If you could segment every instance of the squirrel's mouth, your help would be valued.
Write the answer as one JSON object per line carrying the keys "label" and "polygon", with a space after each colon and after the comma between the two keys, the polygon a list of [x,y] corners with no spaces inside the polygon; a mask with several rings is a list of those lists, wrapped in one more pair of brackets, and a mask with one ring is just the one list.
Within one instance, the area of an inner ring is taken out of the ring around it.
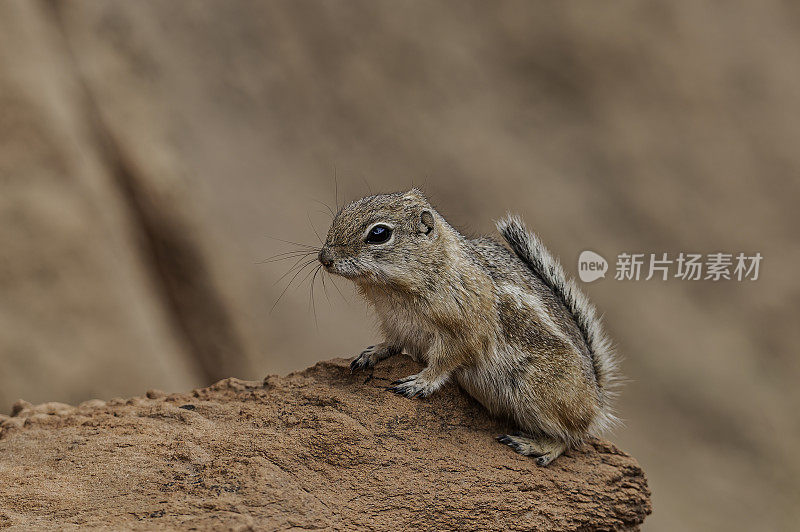
{"label": "squirrel's mouth", "polygon": [[340,261],[331,261],[327,263],[323,262],[322,264],[327,272],[336,275],[352,280],[356,279],[362,276],[362,272],[357,268],[350,264]]}
{"label": "squirrel's mouth", "polygon": [[335,252],[333,246],[325,245],[320,250],[318,256],[318,260],[328,273],[340,276],[352,280],[356,280],[364,275],[364,271],[353,257],[345,256],[344,257]]}

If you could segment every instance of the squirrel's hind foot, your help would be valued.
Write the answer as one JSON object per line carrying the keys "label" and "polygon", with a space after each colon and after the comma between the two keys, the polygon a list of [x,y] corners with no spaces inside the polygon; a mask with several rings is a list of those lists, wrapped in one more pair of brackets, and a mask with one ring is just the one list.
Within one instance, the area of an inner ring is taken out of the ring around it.
{"label": "squirrel's hind foot", "polygon": [[501,435],[496,438],[499,442],[507,445],[520,454],[527,456],[531,456],[536,458],[536,464],[540,466],[547,466],[556,458],[562,454],[566,449],[566,443],[546,436],[541,436],[535,437],[520,433],[512,435]]}

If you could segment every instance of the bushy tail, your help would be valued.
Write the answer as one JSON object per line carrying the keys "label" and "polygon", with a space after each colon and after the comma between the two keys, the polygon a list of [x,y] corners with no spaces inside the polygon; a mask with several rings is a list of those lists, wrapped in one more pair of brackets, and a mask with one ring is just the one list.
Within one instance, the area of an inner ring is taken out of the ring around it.
{"label": "bushy tail", "polygon": [[595,309],[588,299],[578,288],[573,280],[568,279],[560,263],[545,247],[536,235],[528,231],[520,217],[509,215],[496,223],[498,230],[519,258],[523,260],[563,302],[575,320],[589,350],[601,400],[601,414],[597,420],[597,428],[602,429],[615,423],[617,419],[612,412],[610,402],[614,395],[614,390],[619,381],[617,369],[618,364],[612,344],[603,329],[602,322]]}

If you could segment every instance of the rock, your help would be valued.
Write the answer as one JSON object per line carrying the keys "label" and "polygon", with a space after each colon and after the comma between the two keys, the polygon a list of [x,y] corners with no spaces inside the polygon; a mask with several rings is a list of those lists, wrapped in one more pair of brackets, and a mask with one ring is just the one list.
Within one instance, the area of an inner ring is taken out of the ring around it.
{"label": "rock", "polygon": [[493,437],[509,428],[489,418],[482,407],[451,384],[427,400],[408,400],[385,391],[390,381],[420,370],[407,356],[387,360],[374,371],[351,374],[345,359],[335,359],[283,378],[269,377],[263,383],[228,379],[209,387],[182,394],[149,394],[130,401],[84,403],[76,408],[27,406],[0,425],[0,485],[4,486],[0,507],[0,526],[31,527],[257,529],[313,528],[340,529],[579,530],[636,529],[651,511],[647,481],[637,462],[609,442],[593,439],[545,468],[495,442]]}

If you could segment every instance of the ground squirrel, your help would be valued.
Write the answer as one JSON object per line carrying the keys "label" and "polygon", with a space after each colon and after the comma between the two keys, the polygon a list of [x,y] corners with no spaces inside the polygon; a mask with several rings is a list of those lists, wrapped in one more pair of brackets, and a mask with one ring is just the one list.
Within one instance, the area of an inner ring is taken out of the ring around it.
{"label": "ground squirrel", "polygon": [[510,420],[521,432],[496,438],[522,454],[536,457],[537,464],[545,466],[585,436],[616,421],[609,404],[616,373],[614,353],[593,306],[566,275],[559,263],[517,217],[509,216],[496,224],[510,249],[490,237],[470,239],[460,234],[434,209],[419,190],[369,196],[350,203],[337,212],[317,258],[328,272],[350,279],[377,313],[385,342],[368,348],[352,361],[351,369],[366,368],[403,350],[426,367],[421,372],[393,383],[392,391],[410,397],[427,397],[452,378],[494,415]]}

